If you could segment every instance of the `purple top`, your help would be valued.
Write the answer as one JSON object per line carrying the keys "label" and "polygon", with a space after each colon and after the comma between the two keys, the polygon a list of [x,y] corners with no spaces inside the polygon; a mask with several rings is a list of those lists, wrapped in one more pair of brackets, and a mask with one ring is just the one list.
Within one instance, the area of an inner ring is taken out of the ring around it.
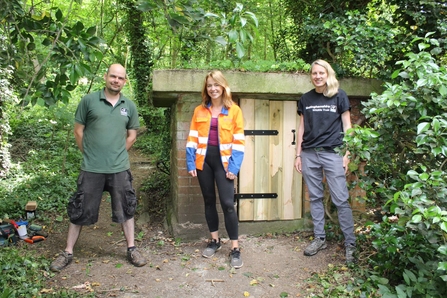
{"label": "purple top", "polygon": [[208,145],[213,146],[218,146],[218,118],[214,118],[214,116],[211,120],[210,133],[209,131]]}

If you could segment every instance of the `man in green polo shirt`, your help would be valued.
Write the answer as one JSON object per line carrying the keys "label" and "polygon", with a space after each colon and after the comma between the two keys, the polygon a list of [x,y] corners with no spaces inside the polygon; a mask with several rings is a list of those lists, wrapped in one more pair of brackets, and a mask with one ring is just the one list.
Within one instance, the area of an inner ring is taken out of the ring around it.
{"label": "man in green polo shirt", "polygon": [[112,64],[104,75],[105,85],[104,89],[87,95],[82,98],[76,110],[74,132],[77,145],[83,154],[80,174],[77,181],[77,191],[69,200],[67,211],[70,218],[66,248],[53,262],[49,269],[58,272],[70,264],[73,258],[73,249],[83,226],[97,223],[102,193],[106,191],[110,192],[112,203],[112,221],[121,224],[127,243],[127,257],[129,262],[138,267],[146,265],[147,261],[135,247],[134,238],[134,216],[137,202],[135,191],[132,186],[132,179],[128,151],[135,142],[139,125],[138,113],[135,104],[120,93],[126,82],[126,70],[121,64]]}

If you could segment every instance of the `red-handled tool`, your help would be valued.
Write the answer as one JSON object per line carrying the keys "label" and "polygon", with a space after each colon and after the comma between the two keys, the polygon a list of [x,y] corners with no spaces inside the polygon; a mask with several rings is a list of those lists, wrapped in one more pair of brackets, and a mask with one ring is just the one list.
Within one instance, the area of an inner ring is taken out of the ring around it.
{"label": "red-handled tool", "polygon": [[46,238],[42,236],[32,236],[32,237],[24,239],[25,242],[33,244],[34,243],[35,243],[45,240]]}
{"label": "red-handled tool", "polygon": [[9,222],[10,224],[14,226],[15,229],[17,230],[19,226],[18,225],[14,220],[10,219],[5,219],[5,222]]}

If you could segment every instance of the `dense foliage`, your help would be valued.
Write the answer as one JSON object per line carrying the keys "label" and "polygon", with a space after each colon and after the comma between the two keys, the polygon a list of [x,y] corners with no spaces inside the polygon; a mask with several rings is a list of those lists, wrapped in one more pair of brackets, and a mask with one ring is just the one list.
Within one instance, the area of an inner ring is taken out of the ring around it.
{"label": "dense foliage", "polygon": [[55,105],[49,109],[37,106],[33,107],[29,106],[24,108],[11,106],[8,110],[10,114],[10,123],[12,134],[9,139],[11,147],[11,158],[14,162],[11,166],[8,176],[0,181],[0,200],[2,204],[2,217],[6,216],[17,219],[23,216],[23,211],[27,201],[34,200],[38,202],[39,208],[49,214],[53,213],[57,214],[64,210],[68,195],[74,191],[76,186],[73,182],[77,176],[79,169],[81,155],[75,144],[73,133],[73,120],[74,102],[70,107],[63,104]]}
{"label": "dense foliage", "polygon": [[428,297],[445,297],[447,290],[445,286],[447,279],[447,172],[445,166],[447,159],[447,104],[445,100],[447,95],[447,69],[437,64],[436,59],[425,50],[439,44],[436,39],[425,38],[414,40],[420,50],[416,53],[407,53],[406,59],[398,62],[399,69],[393,74],[393,80],[387,83],[385,91],[381,94],[374,94],[371,100],[365,103],[364,113],[368,119],[368,127],[363,128],[357,127],[353,129],[354,135],[346,137],[350,147],[358,154],[357,160],[368,159],[367,178],[363,181],[365,189],[369,189],[369,198],[383,205],[383,222],[367,224],[361,238],[373,251],[367,249],[364,262],[370,266],[372,274],[385,297]]}
{"label": "dense foliage", "polygon": [[445,58],[447,44],[445,40],[447,25],[445,21],[447,13],[447,6],[441,1],[407,0],[393,0],[389,1],[375,0],[351,1],[340,0],[332,1],[302,1],[286,0],[288,9],[294,22],[285,30],[285,36],[295,43],[293,50],[288,52],[287,59],[301,58],[308,62],[320,58],[324,58],[335,66],[339,74],[381,78],[388,78],[396,62],[402,60],[408,51],[417,51],[417,47],[412,42],[413,36],[423,36],[429,32],[433,32],[432,38],[439,40],[440,45],[433,45],[432,53],[438,59]]}

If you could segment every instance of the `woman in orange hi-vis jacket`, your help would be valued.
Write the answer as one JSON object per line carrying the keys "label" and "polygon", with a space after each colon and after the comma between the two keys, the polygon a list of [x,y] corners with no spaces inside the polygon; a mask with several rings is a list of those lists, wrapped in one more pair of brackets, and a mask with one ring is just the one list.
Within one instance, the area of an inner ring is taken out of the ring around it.
{"label": "woman in orange hi-vis jacket", "polygon": [[230,263],[232,267],[239,268],[243,266],[238,240],[238,219],[234,204],[234,181],[240,169],[244,154],[245,138],[242,112],[232,99],[231,92],[226,79],[220,71],[212,71],[206,75],[202,92],[202,103],[195,108],[190,127],[186,148],[186,160],[188,173],[192,176],[198,178],[205,205],[205,215],[209,230],[211,234],[211,239],[202,254],[206,258],[212,257],[221,246],[218,230],[219,219],[216,204],[215,183],[218,189],[220,202],[224,215],[226,230],[231,241]]}

